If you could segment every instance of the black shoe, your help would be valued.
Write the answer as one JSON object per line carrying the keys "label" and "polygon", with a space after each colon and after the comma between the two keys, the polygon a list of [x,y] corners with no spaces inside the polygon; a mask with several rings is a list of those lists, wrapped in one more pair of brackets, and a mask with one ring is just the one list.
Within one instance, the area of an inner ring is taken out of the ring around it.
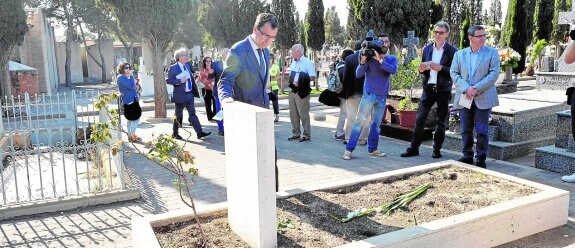
{"label": "black shoe", "polygon": [[473,165],[473,158],[469,158],[461,157],[461,158],[457,160],[457,161],[468,164]]}
{"label": "black shoe", "polygon": [[433,158],[441,158],[442,156],[441,152],[439,151],[441,150],[433,150],[432,157]]}
{"label": "black shoe", "polygon": [[486,168],[486,164],[485,160],[477,160],[475,164],[477,166],[481,168]]}
{"label": "black shoe", "polygon": [[180,140],[184,139],[178,134],[172,134],[172,138]]}
{"label": "black shoe", "polygon": [[336,141],[340,141],[345,139],[345,135],[343,135],[339,136],[335,135],[335,139]]}
{"label": "black shoe", "polygon": [[210,135],[212,133],[210,132],[202,132],[197,135],[197,139],[201,139],[202,138]]}
{"label": "black shoe", "polygon": [[224,131],[220,131],[217,133],[221,136],[224,136]]}
{"label": "black shoe", "polygon": [[414,149],[410,147],[405,150],[407,151],[403,153],[399,156],[404,157],[408,157],[417,156],[419,155],[419,151],[418,149]]}
{"label": "black shoe", "polygon": [[301,137],[301,140],[300,138],[299,142],[310,141],[310,138],[308,137]]}
{"label": "black shoe", "polygon": [[349,142],[347,140],[343,140],[343,144],[345,145]]}
{"label": "black shoe", "polygon": [[298,136],[293,136],[289,138],[288,137],[288,141],[291,141],[298,140],[301,138]]}

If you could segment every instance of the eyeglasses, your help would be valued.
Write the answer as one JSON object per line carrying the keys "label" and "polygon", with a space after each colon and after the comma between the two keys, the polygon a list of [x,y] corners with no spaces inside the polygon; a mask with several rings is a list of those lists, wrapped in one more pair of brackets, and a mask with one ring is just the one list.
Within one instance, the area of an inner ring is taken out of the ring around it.
{"label": "eyeglasses", "polygon": [[434,34],[439,35],[443,35],[448,32],[440,31],[434,31]]}
{"label": "eyeglasses", "polygon": [[261,31],[262,30],[258,28],[258,31],[264,36],[268,39],[273,40],[271,41],[275,41],[276,37],[277,36],[272,36],[268,34]]}
{"label": "eyeglasses", "polygon": [[483,35],[475,35],[471,37],[480,38],[487,38],[487,35],[485,34],[481,34]]}
{"label": "eyeglasses", "polygon": [[128,65],[123,68],[126,69],[130,70],[131,68],[132,67]]}

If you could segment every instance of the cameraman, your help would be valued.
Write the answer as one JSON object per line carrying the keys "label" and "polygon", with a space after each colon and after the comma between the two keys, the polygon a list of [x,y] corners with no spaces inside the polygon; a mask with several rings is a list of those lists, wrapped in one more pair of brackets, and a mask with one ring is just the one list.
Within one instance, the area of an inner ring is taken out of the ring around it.
{"label": "cameraman", "polygon": [[343,159],[350,160],[352,151],[355,149],[361,130],[370,115],[372,115],[367,145],[369,154],[375,156],[382,157],[386,155],[378,150],[379,132],[379,125],[383,117],[386,105],[386,99],[390,83],[391,74],[397,73],[397,57],[388,54],[390,43],[388,35],[383,34],[379,40],[371,41],[366,41],[368,44],[361,54],[360,64],[356,70],[356,78],[365,77],[364,82],[364,92],[359,107],[358,113],[352,128],[349,142],[343,155]]}

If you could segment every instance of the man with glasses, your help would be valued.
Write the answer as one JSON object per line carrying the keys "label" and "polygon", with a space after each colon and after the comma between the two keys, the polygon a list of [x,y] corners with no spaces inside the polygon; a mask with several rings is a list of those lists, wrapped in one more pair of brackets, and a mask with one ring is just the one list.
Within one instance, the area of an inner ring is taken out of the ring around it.
{"label": "man with glasses", "polygon": [[[224,105],[233,103],[234,101],[238,101],[264,108],[269,109],[269,96],[266,92],[266,87],[269,79],[270,63],[270,53],[268,48],[276,38],[279,24],[276,16],[269,13],[261,13],[256,18],[252,33],[243,40],[238,42],[232,46],[225,62],[226,66],[219,81],[217,90],[221,101]],[[276,192],[278,189],[277,150],[276,152]]]}
{"label": "man with glasses", "polygon": [[453,84],[450,75],[450,68],[455,52],[458,50],[446,42],[449,35],[449,26],[445,21],[440,21],[434,25],[434,43],[427,45],[423,50],[422,57],[422,61],[419,66],[419,71],[423,76],[423,92],[419,104],[413,138],[410,146],[405,152],[401,154],[401,157],[409,157],[419,155],[419,148],[423,139],[425,123],[432,106],[437,102],[436,127],[434,134],[434,140],[432,158],[441,158],[442,156],[440,151],[445,138],[445,131],[447,124],[447,119],[452,86]]}
{"label": "man with glasses", "polygon": [[475,165],[479,167],[486,168],[486,160],[488,149],[488,126],[490,114],[492,108],[499,105],[495,83],[499,75],[500,67],[500,61],[498,53],[496,49],[485,46],[486,39],[485,28],[479,25],[471,27],[468,31],[468,38],[470,41],[470,47],[464,49],[456,52],[450,69],[450,74],[456,88],[454,103],[454,108],[459,109],[461,123],[463,147],[462,152],[464,156],[457,161],[473,164],[473,158],[474,154],[473,147],[474,143],[473,132],[474,127],[477,134],[476,154],[475,156],[476,160]]}
{"label": "man with glasses", "polygon": [[188,119],[197,135],[198,140],[211,134],[210,132],[203,132],[200,122],[196,114],[194,103],[194,97],[199,97],[199,96],[193,76],[194,72],[187,63],[188,61],[188,53],[186,48],[181,48],[174,52],[174,59],[177,61],[169,67],[166,80],[167,84],[171,84],[173,87],[173,93],[171,101],[175,103],[175,113],[176,119],[174,120],[172,137],[176,139],[184,139],[179,134],[179,128],[182,124],[183,118],[183,109],[186,108],[188,112]]}

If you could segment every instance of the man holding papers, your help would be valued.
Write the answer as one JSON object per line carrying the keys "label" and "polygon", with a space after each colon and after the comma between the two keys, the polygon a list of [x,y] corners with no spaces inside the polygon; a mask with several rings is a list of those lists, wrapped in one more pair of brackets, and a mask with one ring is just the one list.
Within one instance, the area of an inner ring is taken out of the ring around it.
{"label": "man holding papers", "polygon": [[473,132],[474,127],[477,134],[477,139],[476,152],[475,156],[476,160],[475,165],[479,167],[486,168],[485,160],[487,156],[488,146],[488,126],[491,108],[499,105],[495,83],[498,77],[500,69],[500,61],[498,53],[496,49],[485,46],[486,36],[484,27],[478,25],[471,27],[468,31],[468,37],[471,46],[455,53],[453,61],[450,70],[450,74],[456,88],[454,103],[454,107],[460,112],[463,146],[462,152],[464,156],[457,161],[473,164],[473,158],[474,154],[473,147],[474,143]]}
{"label": "man holding papers", "polygon": [[182,136],[180,136],[178,130],[183,121],[183,109],[186,108],[188,112],[188,119],[195,130],[198,140],[211,134],[210,132],[203,132],[200,122],[196,114],[194,103],[194,97],[197,93],[197,89],[193,77],[193,70],[186,64],[188,60],[188,54],[187,49],[181,48],[174,53],[174,58],[177,62],[169,67],[166,82],[174,87],[171,101],[175,103],[175,113],[176,119],[174,120],[172,137],[176,139],[182,139]]}
{"label": "man holding papers", "polygon": [[437,103],[436,127],[433,139],[433,158],[441,158],[442,156],[440,151],[445,138],[445,131],[447,124],[447,118],[449,110],[449,102],[451,97],[452,81],[450,75],[450,68],[454,54],[458,50],[446,42],[449,35],[449,26],[445,21],[440,21],[434,25],[434,43],[428,45],[423,49],[422,58],[422,62],[419,66],[419,71],[423,76],[423,91],[417,112],[416,123],[411,144],[400,157],[409,157],[419,155],[419,148],[423,140],[425,123],[429,113],[433,105]]}

